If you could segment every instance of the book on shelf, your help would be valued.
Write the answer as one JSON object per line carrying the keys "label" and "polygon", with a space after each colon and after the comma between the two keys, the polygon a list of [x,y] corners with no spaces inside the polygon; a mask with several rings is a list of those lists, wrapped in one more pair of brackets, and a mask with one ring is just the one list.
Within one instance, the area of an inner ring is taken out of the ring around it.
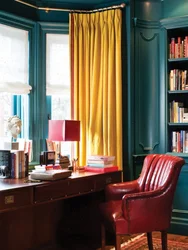
{"label": "book on shelf", "polygon": [[98,168],[89,166],[85,166],[85,171],[91,172],[102,173],[111,172],[118,171],[118,166],[114,166],[102,168]]}
{"label": "book on shelf", "polygon": [[179,58],[188,57],[188,36],[181,37],[179,36],[177,37],[173,37],[170,39],[169,48],[169,57],[170,59]]}
{"label": "book on shelf", "polygon": [[188,131],[182,130],[178,131],[172,131],[172,142],[171,140],[172,146],[172,152],[181,153],[188,153]]}
{"label": "book on shelf", "polygon": [[186,90],[187,86],[187,70],[173,69],[171,69],[169,73],[169,89],[170,91],[181,90]]}
{"label": "book on shelf", "polygon": [[184,103],[180,102],[173,101],[169,103],[169,114],[170,122],[175,123],[180,123],[187,122],[188,116],[188,112],[187,112],[188,110],[185,106],[184,108]]}

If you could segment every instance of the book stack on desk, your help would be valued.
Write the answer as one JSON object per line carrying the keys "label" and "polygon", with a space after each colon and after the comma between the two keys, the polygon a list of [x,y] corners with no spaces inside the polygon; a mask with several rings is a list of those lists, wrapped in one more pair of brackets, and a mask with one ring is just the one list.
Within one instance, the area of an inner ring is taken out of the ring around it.
{"label": "book stack on desk", "polygon": [[90,155],[92,156],[88,156],[87,161],[87,166],[85,167],[85,171],[96,172],[100,173],[109,172],[117,171],[118,169],[118,167],[114,165],[115,156],[111,156],[95,155]]}
{"label": "book stack on desk", "polygon": [[72,171],[65,169],[60,169],[62,170],[58,169],[57,170],[53,169],[55,170],[43,170],[39,171],[37,170],[33,170],[30,175],[30,178],[36,180],[36,179],[39,180],[52,180],[50,181],[56,180],[68,178],[70,176],[71,176]]}

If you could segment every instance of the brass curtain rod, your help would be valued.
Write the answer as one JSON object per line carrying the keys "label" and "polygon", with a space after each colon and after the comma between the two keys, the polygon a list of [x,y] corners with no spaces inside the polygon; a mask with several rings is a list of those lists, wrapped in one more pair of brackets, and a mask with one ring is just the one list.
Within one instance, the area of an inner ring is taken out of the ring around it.
{"label": "brass curtain rod", "polygon": [[72,12],[87,13],[91,13],[101,11],[107,10],[120,8],[124,8],[126,5],[127,4],[123,3],[122,4],[109,7],[99,8],[101,9],[87,10],[77,10],[69,9],[59,8],[43,7],[39,7],[35,5],[31,4],[21,0],[15,0],[15,1],[28,6],[39,10],[43,10],[47,12],[52,11],[57,11]]}

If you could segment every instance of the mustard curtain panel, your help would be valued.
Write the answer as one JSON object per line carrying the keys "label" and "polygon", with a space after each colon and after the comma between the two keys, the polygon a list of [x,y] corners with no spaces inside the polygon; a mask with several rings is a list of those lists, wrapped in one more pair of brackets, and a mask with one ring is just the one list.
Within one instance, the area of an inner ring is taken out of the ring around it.
{"label": "mustard curtain panel", "polygon": [[87,14],[70,13],[70,28],[71,62],[71,79],[73,99],[72,118],[77,119],[81,121],[81,140],[78,144],[78,153],[79,163],[81,166],[86,164],[87,156],[91,154],[112,155],[116,156],[116,163],[122,170],[122,70],[121,51],[122,11],[119,9]]}

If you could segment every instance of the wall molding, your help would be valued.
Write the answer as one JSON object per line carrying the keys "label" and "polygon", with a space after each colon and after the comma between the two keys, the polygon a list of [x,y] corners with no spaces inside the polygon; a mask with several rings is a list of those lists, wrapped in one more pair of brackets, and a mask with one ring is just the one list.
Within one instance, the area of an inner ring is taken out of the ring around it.
{"label": "wall molding", "polygon": [[134,17],[133,20],[133,25],[136,27],[144,28],[149,29],[159,29],[161,25],[159,21],[155,21],[147,20],[140,19],[136,17]]}
{"label": "wall molding", "polygon": [[169,18],[162,19],[160,20],[161,26],[167,29],[174,28],[186,27],[188,22],[188,15],[184,16],[177,17]]}

